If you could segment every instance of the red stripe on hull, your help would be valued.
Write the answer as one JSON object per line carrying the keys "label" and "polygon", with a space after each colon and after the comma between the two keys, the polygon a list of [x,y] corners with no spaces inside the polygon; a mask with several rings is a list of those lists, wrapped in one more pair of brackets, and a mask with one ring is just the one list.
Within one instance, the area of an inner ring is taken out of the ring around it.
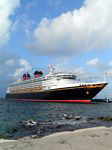
{"label": "red stripe on hull", "polygon": [[90,100],[40,100],[26,99],[13,99],[19,101],[33,102],[70,102],[75,103],[73,102],[80,103],[90,103],[92,101]]}

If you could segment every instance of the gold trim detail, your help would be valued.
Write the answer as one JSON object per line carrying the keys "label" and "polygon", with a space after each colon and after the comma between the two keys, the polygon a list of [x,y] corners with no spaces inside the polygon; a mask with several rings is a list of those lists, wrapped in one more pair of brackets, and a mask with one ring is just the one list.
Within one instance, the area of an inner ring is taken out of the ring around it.
{"label": "gold trim detail", "polygon": [[[86,86],[81,85],[77,87],[73,87],[63,88],[54,89],[48,90],[50,89],[46,90],[45,91],[45,87],[40,86],[42,87],[32,88],[28,88],[24,89],[16,90],[11,91],[12,95],[13,94],[17,93],[15,94],[23,93],[35,93],[44,92],[57,91],[73,89],[77,89],[81,88],[82,90],[82,88],[89,89],[97,88],[101,88],[101,89],[106,86],[106,83],[101,83],[103,84],[91,85],[84,85]],[[88,90],[87,92],[89,92]]]}

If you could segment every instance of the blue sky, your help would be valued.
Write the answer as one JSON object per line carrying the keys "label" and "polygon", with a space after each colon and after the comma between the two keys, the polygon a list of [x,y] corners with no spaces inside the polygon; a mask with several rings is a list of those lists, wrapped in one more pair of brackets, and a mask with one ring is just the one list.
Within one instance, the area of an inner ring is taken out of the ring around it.
{"label": "blue sky", "polygon": [[36,68],[41,69],[47,74],[47,68],[49,65],[53,65],[58,69],[71,70],[80,77],[82,76],[86,79],[99,78],[103,79],[105,72],[107,72],[109,84],[107,91],[111,90],[112,67],[112,41],[111,43],[112,35],[112,1],[110,0],[57,0],[5,0],[0,2],[0,12],[1,16],[0,21],[0,80],[0,86],[1,96],[4,96],[7,87],[9,83],[20,78],[24,72],[30,71],[29,72],[33,73]]}

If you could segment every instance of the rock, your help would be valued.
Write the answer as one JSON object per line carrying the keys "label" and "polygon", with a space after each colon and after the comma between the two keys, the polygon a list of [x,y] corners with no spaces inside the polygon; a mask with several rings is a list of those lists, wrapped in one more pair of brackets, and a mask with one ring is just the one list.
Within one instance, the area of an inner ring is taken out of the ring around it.
{"label": "rock", "polygon": [[26,120],[28,121],[24,121],[23,120],[22,125],[27,128],[31,128],[35,126],[37,126],[38,123],[33,120]]}
{"label": "rock", "polygon": [[53,114],[49,113],[49,117],[50,116]]}
{"label": "rock", "polygon": [[38,139],[38,135],[31,135],[30,138],[36,139],[37,137]]}
{"label": "rock", "polygon": [[92,117],[86,117],[85,120],[85,121],[89,122],[90,121],[92,121],[96,119]]}
{"label": "rock", "polygon": [[110,116],[100,116],[102,117],[98,117],[97,119],[103,121],[107,121],[108,122],[112,121],[112,117]]}
{"label": "rock", "polygon": [[61,124],[59,124],[55,127],[58,128],[62,128],[64,126]]}
{"label": "rock", "polygon": [[74,116],[74,120],[81,120],[81,117],[80,116],[76,116],[75,118]]}
{"label": "rock", "polygon": [[71,115],[64,114],[64,118],[62,119],[73,119],[74,117],[71,113]]}
{"label": "rock", "polygon": [[16,127],[11,128],[8,132],[8,133],[12,134],[18,131],[18,128]]}
{"label": "rock", "polygon": [[47,121],[50,123],[52,123],[52,121],[50,120]]}
{"label": "rock", "polygon": [[0,139],[4,139],[5,138],[5,134],[0,133]]}

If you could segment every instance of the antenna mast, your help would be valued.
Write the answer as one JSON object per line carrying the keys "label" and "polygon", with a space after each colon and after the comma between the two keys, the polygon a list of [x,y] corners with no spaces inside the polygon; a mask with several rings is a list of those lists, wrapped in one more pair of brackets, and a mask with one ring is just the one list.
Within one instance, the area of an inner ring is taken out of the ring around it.
{"label": "antenna mast", "polygon": [[107,73],[105,73],[104,80],[106,83],[107,81]]}
{"label": "antenna mast", "polygon": [[50,66],[48,67],[50,71],[50,74],[53,74],[55,69],[53,66]]}

